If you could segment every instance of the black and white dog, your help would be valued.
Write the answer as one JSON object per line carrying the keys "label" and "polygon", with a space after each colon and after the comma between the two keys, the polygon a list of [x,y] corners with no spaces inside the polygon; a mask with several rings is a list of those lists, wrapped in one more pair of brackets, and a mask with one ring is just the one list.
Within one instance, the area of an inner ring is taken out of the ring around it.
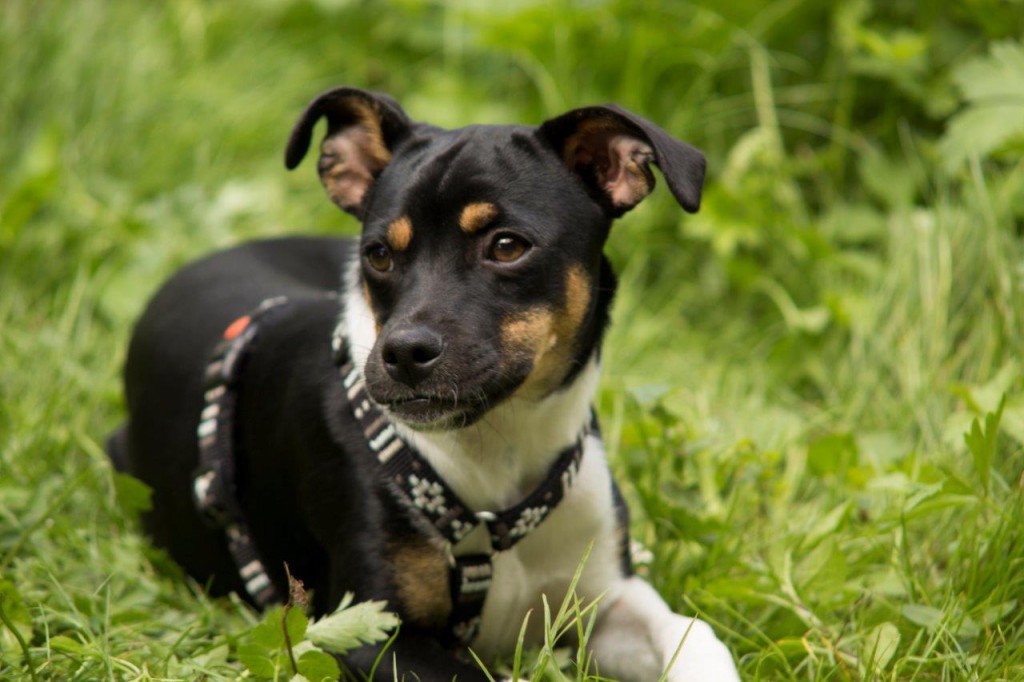
{"label": "black and white dog", "polygon": [[[629,567],[626,509],[609,472],[591,405],[615,278],[602,252],[612,221],[642,200],[655,186],[650,165],[658,165],[677,201],[691,213],[699,204],[705,164],[703,155],[646,120],[613,105],[576,109],[538,126],[472,126],[451,131],[412,121],[389,96],[341,87],[318,96],[300,117],[287,146],[286,165],[294,169],[307,151],[316,122],[327,119],[317,170],[331,200],[364,223],[359,242],[332,238],[291,238],[251,243],[208,257],[181,270],[154,297],[134,331],[125,371],[129,420],[108,441],[114,463],[152,485],[155,505],[144,521],[151,537],[215,594],[235,590],[262,606],[287,593],[285,565],[312,590],[317,612],[329,612],[348,591],[359,600],[382,599],[402,618],[400,632],[374,679],[486,680],[464,652],[468,646],[485,660],[513,651],[524,617],[533,608],[527,642],[542,637],[541,598],[560,604],[588,546],[592,548],[576,590],[584,601],[600,597],[598,619],[589,643],[602,676],[642,682],[657,680],[684,642],[667,680],[738,680],[731,654],[704,622],[674,614],[654,590]],[[346,657],[349,668],[368,672],[378,651],[369,646]]]}

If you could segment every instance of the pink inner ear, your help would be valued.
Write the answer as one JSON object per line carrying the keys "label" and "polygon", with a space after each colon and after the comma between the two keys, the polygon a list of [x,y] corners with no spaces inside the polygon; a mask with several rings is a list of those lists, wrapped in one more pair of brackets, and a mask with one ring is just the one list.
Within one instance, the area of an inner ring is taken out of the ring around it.
{"label": "pink inner ear", "polygon": [[579,139],[573,155],[576,166],[593,166],[598,184],[607,195],[616,209],[628,210],[641,201],[654,187],[648,166],[654,159],[653,151],[649,145],[632,135],[608,130],[597,130]]}
{"label": "pink inner ear", "polygon": [[369,128],[365,123],[352,126],[324,140],[321,149],[320,173],[322,182],[332,200],[343,209],[351,211],[360,208],[364,196],[378,174],[391,158],[380,138],[379,131]]}
{"label": "pink inner ear", "polygon": [[652,189],[648,167],[653,160],[653,150],[645,143],[632,136],[621,134],[612,136],[608,141],[609,162],[605,175],[601,179],[602,186],[612,199],[613,206],[620,208],[631,208],[641,201]]}

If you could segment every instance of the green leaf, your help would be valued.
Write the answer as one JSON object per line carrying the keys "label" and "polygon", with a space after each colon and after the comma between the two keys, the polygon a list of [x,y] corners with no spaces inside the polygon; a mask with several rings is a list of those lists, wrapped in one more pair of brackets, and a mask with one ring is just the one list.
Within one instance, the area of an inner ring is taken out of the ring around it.
{"label": "green leaf", "polygon": [[989,55],[968,60],[956,69],[953,74],[953,79],[968,100],[974,103],[983,103],[990,100],[1016,99],[1019,105],[1024,105],[1024,46],[1011,42],[997,42],[990,46]]}
{"label": "green leaf", "polygon": [[328,651],[334,653],[342,654],[361,645],[374,643],[387,640],[388,632],[399,625],[399,619],[393,614],[385,611],[386,603],[381,601],[370,601],[351,606],[353,595],[347,592],[335,612],[309,625],[306,634],[310,641]]}
{"label": "green leaf", "polygon": [[152,506],[152,489],[142,481],[128,474],[115,472],[113,478],[115,493],[118,504],[127,514],[132,514],[150,510]]}
{"label": "green leaf", "polygon": [[955,170],[971,155],[985,156],[1010,142],[1024,137],[1024,46],[1018,43],[1005,42],[992,44],[989,55],[968,60],[954,71],[953,77],[967,101],[968,107],[952,119],[938,148],[947,170]]}
{"label": "green leaf", "polygon": [[807,546],[812,546],[824,538],[833,536],[835,532],[846,519],[849,511],[853,504],[853,500],[845,500],[826,514],[815,521],[805,534],[804,543]]}
{"label": "green leaf", "polygon": [[1017,600],[1011,600],[987,608],[982,612],[981,617],[984,624],[990,627],[1015,611],[1017,607]]}
{"label": "green leaf", "polygon": [[834,539],[821,544],[799,560],[793,568],[793,581],[798,589],[814,594],[823,601],[842,593],[849,571],[847,558]]}
{"label": "green leaf", "polygon": [[204,653],[193,656],[193,662],[200,667],[207,667],[223,665],[227,663],[230,651],[230,647],[226,643],[215,647]]}
{"label": "green leaf", "polygon": [[240,662],[255,676],[265,678],[274,678],[278,669],[278,656],[275,649],[269,649],[254,642],[245,642],[238,647],[237,655]]}
{"label": "green leaf", "polygon": [[[13,582],[3,580],[0,584],[0,607],[2,607],[7,620],[21,638],[25,640],[31,640],[33,628],[30,614],[20,594]],[[16,639],[3,623],[0,623],[0,650],[3,650],[5,644],[9,643],[13,646]]]}
{"label": "green leaf", "polygon": [[871,629],[865,638],[862,647],[864,661],[868,664],[869,673],[880,673],[886,668],[896,652],[901,639],[900,633],[897,627],[889,622],[884,622]]}
{"label": "green leaf", "polygon": [[79,642],[66,636],[60,635],[49,638],[49,648],[55,651],[73,654],[81,654],[84,650],[84,646]]}
{"label": "green leaf", "polygon": [[312,650],[303,654],[297,661],[299,672],[311,682],[337,681],[341,673],[340,666],[334,657],[324,651]]}
{"label": "green leaf", "polygon": [[913,623],[929,630],[933,630],[941,623],[943,616],[943,612],[936,608],[924,605],[916,604],[909,604],[902,607],[901,612],[906,619]]}
{"label": "green leaf", "polygon": [[939,145],[939,150],[944,167],[950,171],[954,171],[965,161],[973,155],[983,157],[998,150],[1004,145],[1024,135],[1024,105],[1009,103],[992,104],[969,108],[953,117]]}
{"label": "green leaf", "polygon": [[281,625],[284,614],[283,607],[279,606],[273,608],[266,612],[262,621],[252,629],[249,635],[250,641],[267,649],[275,649],[283,647],[285,643],[284,634]]}
{"label": "green leaf", "polygon": [[956,623],[955,633],[958,638],[973,639],[977,638],[981,632],[981,627],[976,621],[969,617],[964,616],[957,625]]}
{"label": "green leaf", "polygon": [[308,619],[301,609],[297,608],[288,608],[284,624],[288,634],[288,639],[293,647],[301,641],[304,637],[307,629]]}
{"label": "green leaf", "polygon": [[973,421],[970,429],[964,436],[965,443],[972,455],[977,474],[985,491],[989,489],[992,463],[996,453],[998,430],[1006,402],[1005,393],[996,411],[987,413],[985,417],[985,424],[983,429],[977,417]]}
{"label": "green leaf", "polygon": [[266,612],[262,621],[252,629],[238,649],[239,660],[256,676],[274,678],[279,671],[288,667],[285,632],[286,628],[293,650],[304,640],[308,621],[301,609],[277,606]]}
{"label": "green leaf", "polygon": [[944,509],[977,505],[980,499],[974,494],[965,494],[958,491],[958,487],[950,479],[942,483],[927,485],[918,485],[918,489],[904,501],[902,513],[907,519],[913,519],[928,515]]}

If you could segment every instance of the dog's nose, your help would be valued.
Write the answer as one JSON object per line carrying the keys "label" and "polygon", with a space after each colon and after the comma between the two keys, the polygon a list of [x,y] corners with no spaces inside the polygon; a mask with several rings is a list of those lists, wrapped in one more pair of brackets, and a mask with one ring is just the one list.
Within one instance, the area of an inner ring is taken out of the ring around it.
{"label": "dog's nose", "polygon": [[427,326],[411,326],[395,329],[387,335],[382,348],[382,358],[387,372],[395,380],[413,386],[427,378],[440,357],[444,346],[442,337]]}

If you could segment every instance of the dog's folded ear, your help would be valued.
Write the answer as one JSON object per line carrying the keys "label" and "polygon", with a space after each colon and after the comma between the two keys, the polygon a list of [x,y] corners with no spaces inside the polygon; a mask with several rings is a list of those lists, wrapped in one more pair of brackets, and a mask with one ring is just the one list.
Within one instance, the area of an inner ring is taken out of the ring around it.
{"label": "dog's folded ear", "polygon": [[542,124],[538,132],[554,148],[568,168],[580,176],[597,198],[613,216],[619,216],[632,208],[653,190],[655,183],[649,164],[654,163],[659,167],[677,201],[687,211],[696,212],[699,208],[706,163],[704,155],[697,149],[674,138],[655,124],[616,105],[610,104],[575,109]]}
{"label": "dog's folded ear", "polygon": [[322,93],[314,99],[300,116],[293,129],[285,152],[285,164],[289,170],[296,168],[305,156],[310,144],[314,126],[322,116],[327,119],[327,132],[321,146],[318,170],[321,181],[333,202],[348,212],[360,217],[366,192],[391,159],[393,147],[407,134],[412,124],[406,114],[394,100],[386,95],[353,88],[341,87]]}

